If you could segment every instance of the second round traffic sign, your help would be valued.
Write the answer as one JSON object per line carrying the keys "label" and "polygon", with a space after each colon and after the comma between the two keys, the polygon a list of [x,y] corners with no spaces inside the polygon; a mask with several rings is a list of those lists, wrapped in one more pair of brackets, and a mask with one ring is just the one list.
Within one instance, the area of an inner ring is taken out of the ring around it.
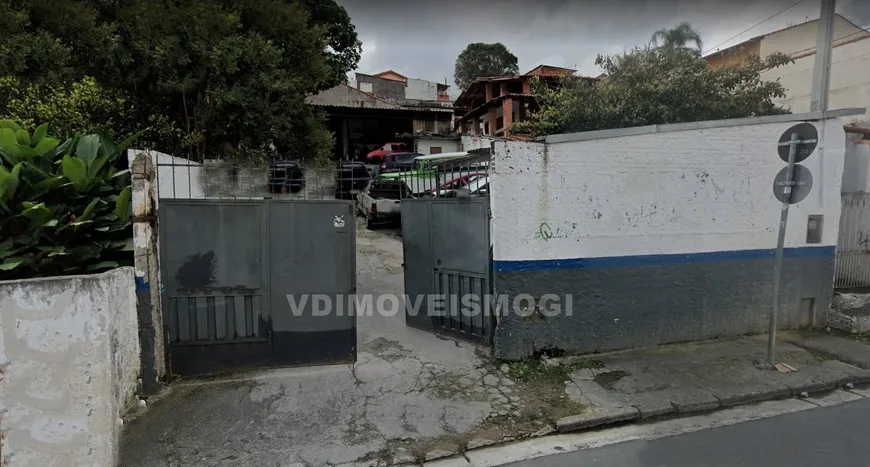
{"label": "second round traffic sign", "polygon": [[[812,187],[812,175],[809,169],[802,165],[796,164],[794,168],[793,182],[791,195],[789,199],[787,200],[789,204],[796,204],[806,198]],[[786,185],[782,184],[786,181],[787,167],[783,167],[776,176],[773,183],[773,189],[775,197],[781,202],[786,202],[786,195],[785,191]]]}

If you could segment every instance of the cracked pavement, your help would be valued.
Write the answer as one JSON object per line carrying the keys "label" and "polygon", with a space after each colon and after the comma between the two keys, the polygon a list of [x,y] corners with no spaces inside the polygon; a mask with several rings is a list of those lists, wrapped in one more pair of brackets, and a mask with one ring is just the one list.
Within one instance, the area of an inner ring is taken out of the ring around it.
{"label": "cracked pavement", "polygon": [[[479,426],[523,415],[523,405],[512,381],[485,359],[486,350],[478,346],[407,327],[400,312],[393,316],[358,316],[358,362],[352,365],[279,369],[238,373],[228,377],[180,381],[124,427],[120,465],[133,467],[232,466],[278,466],[387,465],[435,457],[464,450],[469,441],[487,445],[473,438]],[[393,229],[370,231],[358,225],[357,256],[358,293],[403,293],[401,240]]]}

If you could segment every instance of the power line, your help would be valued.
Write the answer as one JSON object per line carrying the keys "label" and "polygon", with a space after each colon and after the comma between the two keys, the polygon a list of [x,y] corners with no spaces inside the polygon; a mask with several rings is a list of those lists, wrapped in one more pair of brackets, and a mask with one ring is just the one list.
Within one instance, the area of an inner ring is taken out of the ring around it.
{"label": "power line", "polygon": [[709,49],[702,54],[703,55],[738,37],[743,34],[768,21],[801,3],[806,0],[798,0],[798,1],[783,9],[763,20],[746,29],[726,40]]}
{"label": "power line", "polygon": [[[855,26],[861,29],[858,31],[839,38],[833,40],[832,43],[846,39],[857,35],[870,33],[870,29],[866,29],[859,26]],[[793,52],[790,53],[790,55],[798,55],[798,54],[816,49],[816,45],[810,47]],[[849,21],[856,25],[858,25],[850,20]]]}

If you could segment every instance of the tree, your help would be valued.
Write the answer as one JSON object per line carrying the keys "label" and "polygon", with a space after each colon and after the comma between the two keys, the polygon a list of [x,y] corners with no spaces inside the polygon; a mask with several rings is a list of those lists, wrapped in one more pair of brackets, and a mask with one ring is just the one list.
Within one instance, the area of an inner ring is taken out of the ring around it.
{"label": "tree", "polygon": [[533,88],[540,110],[532,114],[528,121],[516,124],[512,132],[525,132],[535,136],[559,133],[619,128],[648,125],[746,117],[787,113],[787,110],[776,105],[773,99],[785,97],[785,90],[779,82],[762,81],[761,76],[762,71],[792,62],[785,54],[773,54],[764,59],[749,54],[744,65],[713,69],[696,50],[680,48],[655,48],[647,47],[616,56],[598,56],[596,63],[602,68],[605,76],[599,80],[577,77],[565,77],[558,86],[548,86],[543,81],[534,83]]}
{"label": "tree", "polygon": [[358,39],[355,29],[345,9],[333,1],[311,0],[297,0],[309,12],[309,21],[324,28],[324,37],[329,48],[328,55],[330,64],[333,69],[332,81],[324,84],[323,90],[334,86],[347,80],[347,71],[354,69],[361,58],[362,44]]}
{"label": "tree", "polygon": [[703,42],[699,33],[687,22],[682,22],[669,29],[661,29],[655,32],[651,38],[651,43],[655,46],[669,48],[687,48],[690,44],[700,51],[702,50]]}
{"label": "tree", "polygon": [[[23,127],[34,128],[41,122],[56,122],[57,126],[52,128],[53,136],[60,139],[72,138],[76,133],[85,133],[96,128],[108,128],[111,134],[128,135],[138,131],[136,113],[129,96],[116,90],[107,90],[90,77],[56,86],[33,83],[26,84],[11,76],[0,77],[0,119],[7,119],[15,121]],[[151,123],[155,136],[165,133],[166,128],[160,125],[159,120],[155,119]]]}
{"label": "tree", "polygon": [[455,82],[460,89],[465,89],[475,78],[489,76],[514,75],[519,73],[518,58],[501,43],[473,43],[468,45],[458,57],[455,63]]}
{"label": "tree", "polygon": [[[327,158],[331,151],[332,137],[325,127],[323,114],[305,103],[306,97],[340,83],[359,60],[360,43],[345,9],[331,0],[1,0],[0,8],[12,12],[0,18],[0,76],[11,76],[25,84],[34,83],[57,90],[91,76],[108,95],[122,95],[137,127],[161,127],[161,134],[147,133],[142,138],[155,149],[199,159],[206,157],[252,157],[260,159],[276,155],[306,159]],[[54,121],[51,126],[62,129],[69,125]],[[8,112],[0,107],[0,115]]]}

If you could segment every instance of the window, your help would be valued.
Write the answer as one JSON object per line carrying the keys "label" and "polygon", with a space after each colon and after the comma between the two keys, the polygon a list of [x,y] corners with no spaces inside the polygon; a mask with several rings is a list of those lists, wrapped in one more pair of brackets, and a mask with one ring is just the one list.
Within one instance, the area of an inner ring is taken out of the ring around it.
{"label": "window", "polygon": [[432,146],[434,147],[430,147],[430,154],[441,154],[442,152],[442,148],[440,147],[436,147]]}

